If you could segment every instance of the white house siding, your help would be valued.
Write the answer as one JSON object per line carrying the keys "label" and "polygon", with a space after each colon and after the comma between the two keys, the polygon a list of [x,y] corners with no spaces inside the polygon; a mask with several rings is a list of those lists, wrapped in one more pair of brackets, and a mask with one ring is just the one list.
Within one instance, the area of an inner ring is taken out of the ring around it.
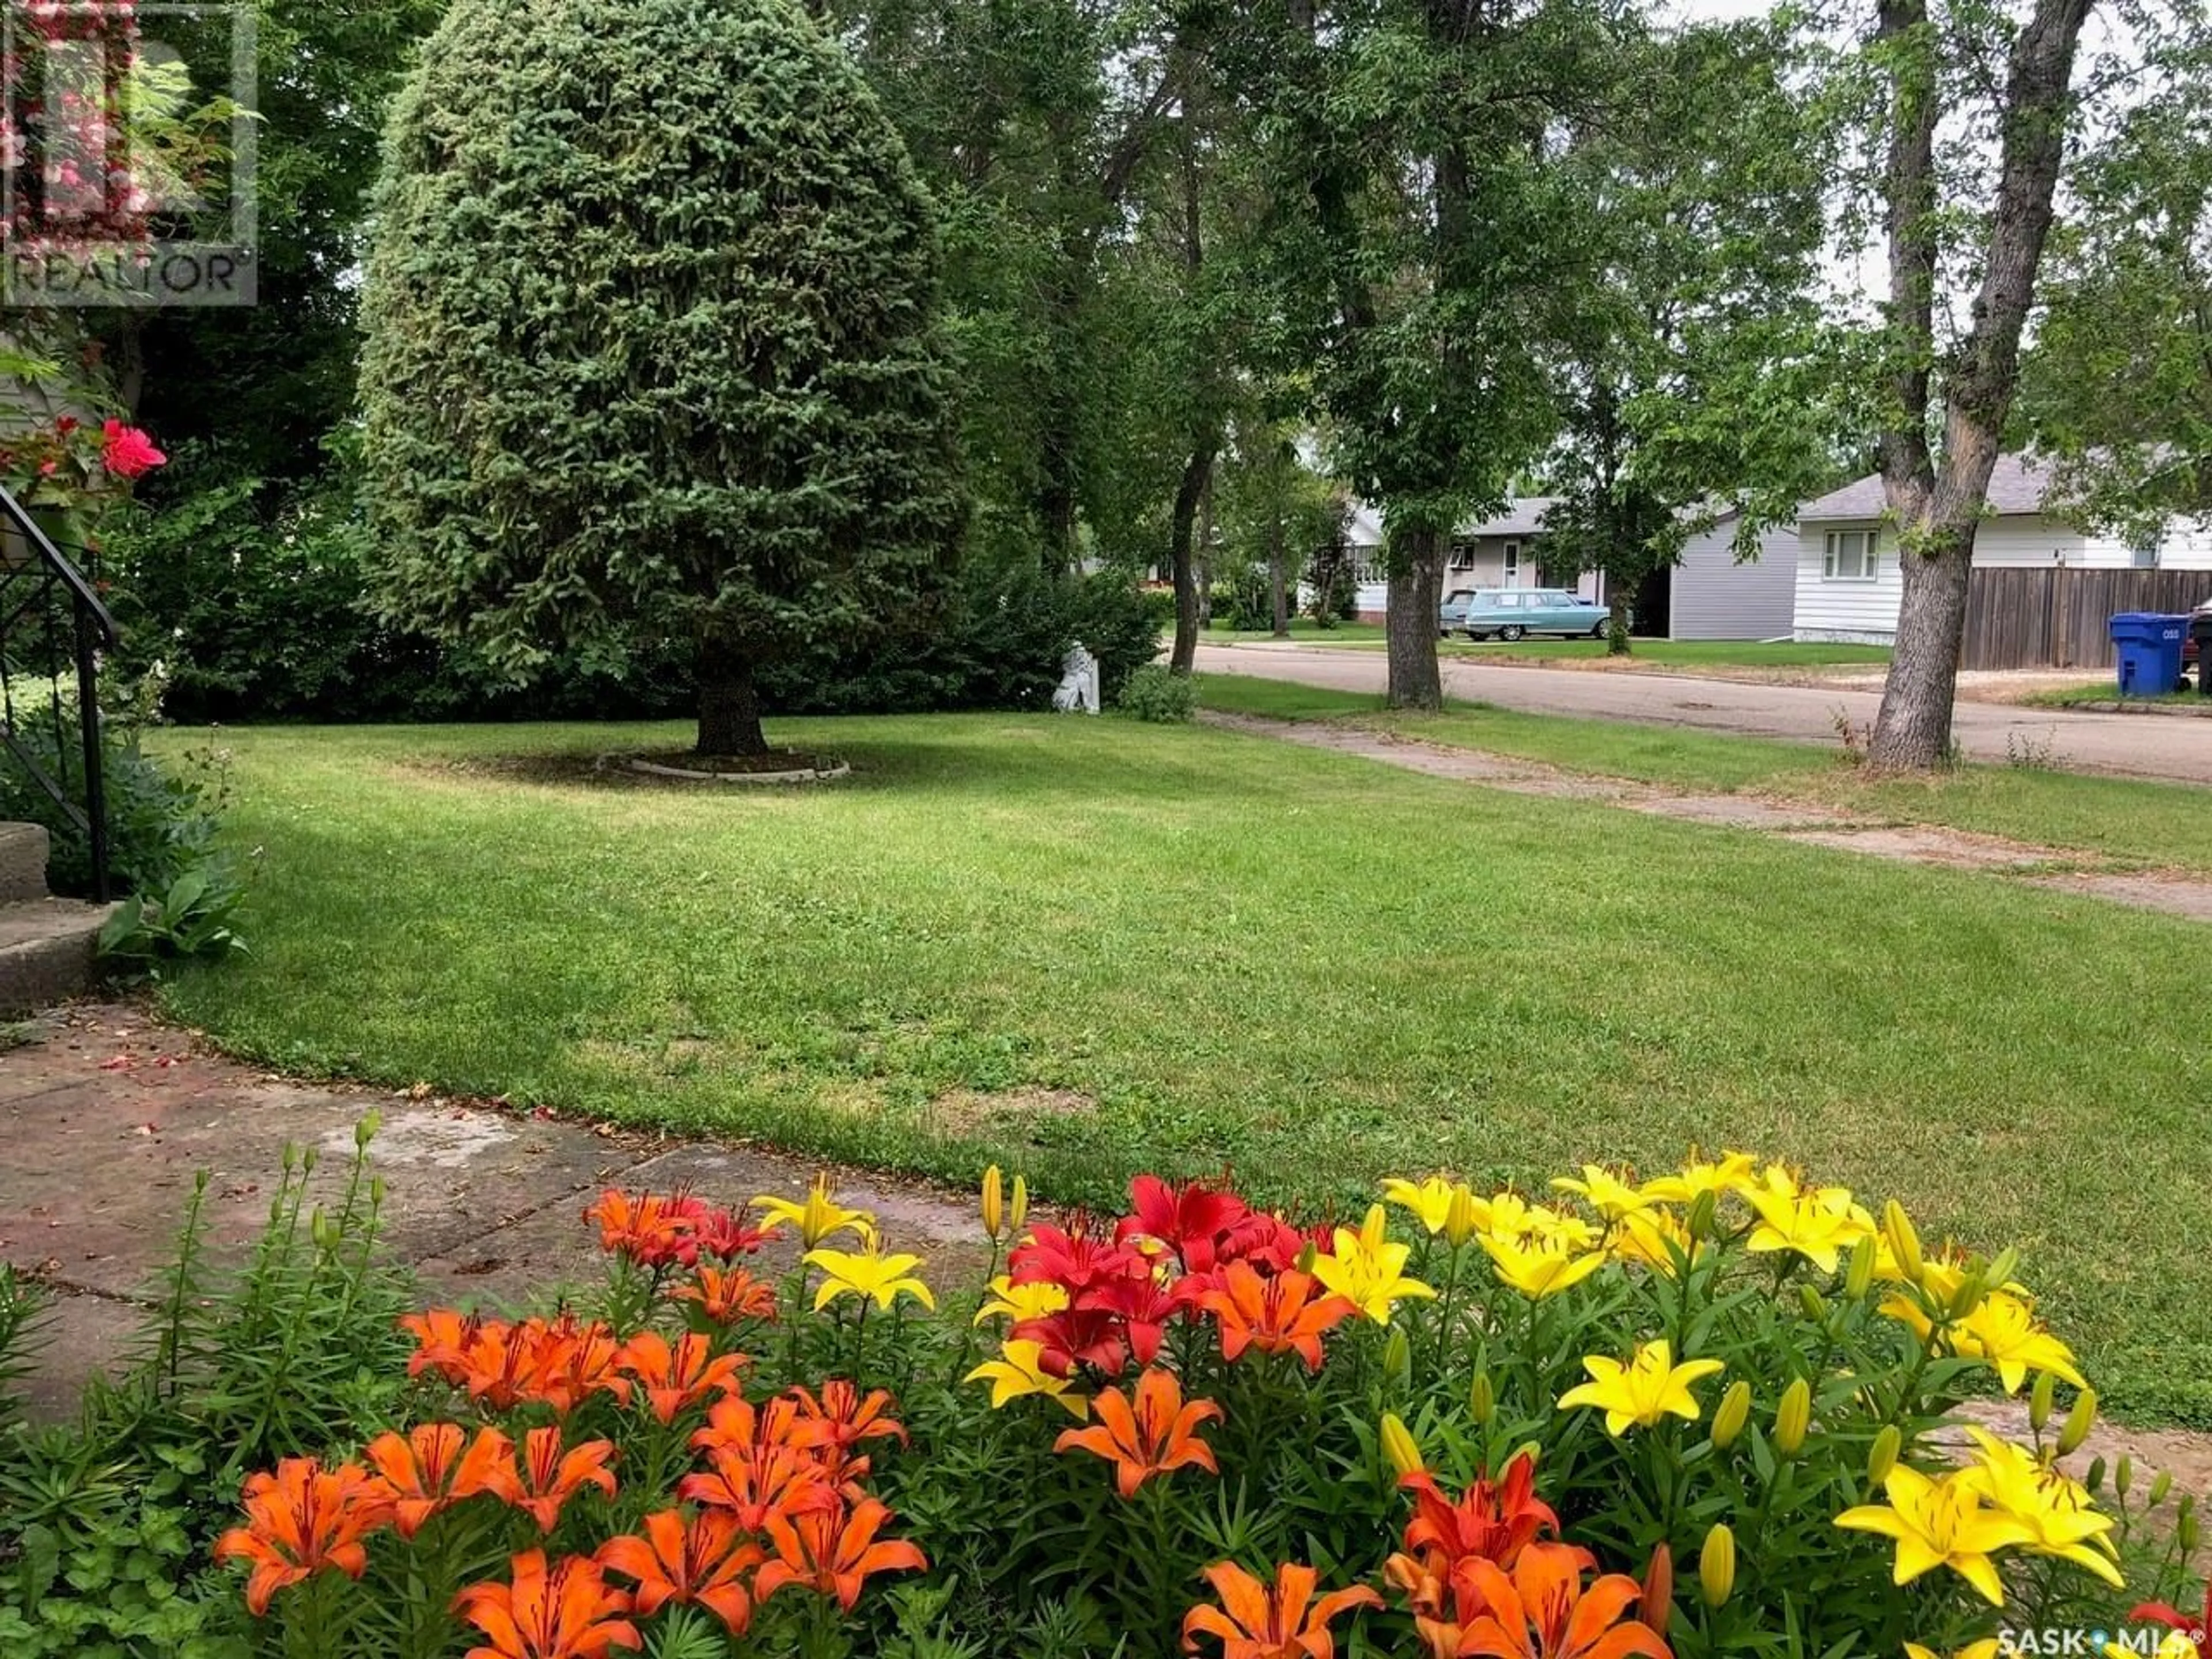
{"label": "white house siding", "polygon": [[1793,526],[1778,526],[1760,538],[1757,559],[1738,563],[1734,556],[1735,522],[1731,520],[1690,538],[1670,578],[1669,615],[1671,637],[1677,640],[1757,640],[1784,637],[1793,631],[1797,586],[1798,536]]}
{"label": "white house siding", "polygon": [[[1792,635],[1802,641],[1893,643],[1902,597],[1894,533],[1881,528],[1875,580],[1829,580],[1822,574],[1827,532],[1876,528],[1872,521],[1808,520],[1798,526]],[[2089,537],[2057,521],[2031,514],[2007,514],[1984,521],[1977,532],[1974,562],[1982,567],[2130,566],[2135,555],[2122,540]]]}
{"label": "white house siding", "polygon": [[2161,568],[2212,571],[2212,527],[2198,522],[2177,520],[2168,526],[2161,536],[2157,554],[2157,566]]}

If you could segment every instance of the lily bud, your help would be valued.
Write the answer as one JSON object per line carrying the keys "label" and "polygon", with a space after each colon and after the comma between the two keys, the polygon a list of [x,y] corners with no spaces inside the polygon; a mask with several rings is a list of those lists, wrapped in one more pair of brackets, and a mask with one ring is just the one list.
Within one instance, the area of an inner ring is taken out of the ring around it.
{"label": "lily bud", "polygon": [[2038,1372],[2031,1389],[2028,1418],[2031,1429],[2039,1436],[2048,1423],[2055,1406],[2055,1376],[2048,1371]]}
{"label": "lily bud", "polygon": [[1870,1485],[1878,1488],[1882,1486],[1895,1466],[1901,1450],[1902,1441],[1900,1430],[1894,1425],[1887,1425],[1878,1433],[1870,1449],[1867,1471]]}
{"label": "lily bud", "polygon": [[1982,1278],[1988,1290],[2002,1290],[2012,1283],[2018,1268],[2020,1257],[2018,1249],[2008,1246],[1990,1263]]}
{"label": "lily bud", "polygon": [[2162,1504],[2171,1491],[2172,1482],[2170,1472],[2160,1469],[2154,1476],[2148,1492],[2148,1501],[2150,1507],[2155,1508]]}
{"label": "lily bud", "polygon": [[2115,1465],[2113,1479],[2114,1489],[2118,1497],[2124,1499],[2129,1496],[2133,1484],[2133,1467],[2131,1455],[2122,1454]]}
{"label": "lily bud", "polygon": [[1395,1383],[1403,1386],[1410,1382],[1411,1367],[1410,1341],[1403,1328],[1393,1328],[1386,1342],[1382,1360],[1385,1374]]}
{"label": "lily bud", "polygon": [[2196,1551],[2199,1541],[2200,1524],[2198,1511],[2194,1497],[2185,1497],[2179,1512],[2176,1523],[2176,1538],[2185,1561]]}
{"label": "lily bud", "polygon": [[1717,1608],[1726,1602],[1732,1593],[1735,1571],[1735,1542],[1731,1529],[1724,1523],[1716,1523],[1707,1534],[1699,1554],[1699,1577],[1704,1599],[1709,1607]]}
{"label": "lily bud", "polygon": [[1674,1579],[1673,1560],[1670,1545],[1663,1540],[1654,1547],[1643,1582],[1643,1592],[1638,1602],[1637,1618],[1662,1640],[1672,1613]]}
{"label": "lily bud", "polygon": [[2083,1485],[2086,1490],[2093,1493],[2098,1492],[2105,1483],[2107,1468],[2106,1459],[2100,1455],[2093,1458],[2084,1475]]}
{"label": "lily bud", "polygon": [[1296,1269],[1303,1274],[1310,1275],[1318,1256],[1318,1246],[1310,1238],[1303,1246],[1296,1260]]}
{"label": "lily bud", "polygon": [[1816,1288],[1808,1284],[1801,1284],[1798,1288],[1801,1310],[1807,1319],[1812,1322],[1826,1324],[1828,1310],[1826,1302]]}
{"label": "lily bud", "polygon": [[1025,1176],[1018,1173],[1012,1182],[1012,1200],[1008,1218],[1008,1231],[1012,1234],[1018,1237],[1024,1225],[1029,1206],[1029,1196]]}
{"label": "lily bud", "polygon": [[380,1127],[380,1113],[372,1110],[357,1121],[355,1131],[354,1139],[357,1151],[365,1152]]}
{"label": "lily bud", "polygon": [[310,1212],[309,1237],[318,1248],[326,1250],[332,1249],[338,1241],[338,1231],[335,1224],[330,1220],[322,1206],[318,1206]]}
{"label": "lily bud", "polygon": [[1539,1443],[1532,1439],[1517,1447],[1507,1461],[1507,1467],[1523,1458],[1527,1459],[1532,1473],[1535,1469],[1541,1454],[1541,1448]]}
{"label": "lily bud", "polygon": [[1892,1198],[1885,1206],[1882,1222],[1884,1237],[1899,1268],[1911,1282],[1919,1283],[1924,1275],[1924,1261],[1918,1235],[1906,1212],[1899,1201]]}
{"label": "lily bud", "polygon": [[2076,1397],[2062,1426],[2057,1444],[2061,1456],[2069,1455],[2080,1447],[2088,1436],[2095,1422],[2099,1401],[2094,1389],[2084,1389]]}
{"label": "lily bud", "polygon": [[1845,1295],[1853,1302],[1863,1299],[1871,1286],[1876,1259],[1876,1249],[1875,1238],[1869,1235],[1860,1239],[1853,1248],[1845,1279]]}
{"label": "lily bud", "polygon": [[1794,1380],[1785,1390],[1778,1407],[1774,1428],[1774,1444],[1784,1457],[1794,1457],[1802,1448],[1810,1425],[1811,1393],[1808,1383],[1802,1377]]}
{"label": "lily bud", "polygon": [[1717,1216],[1717,1200],[1715,1193],[1709,1189],[1698,1193],[1689,1206],[1686,1218],[1686,1230],[1693,1239],[1709,1238],[1713,1235]]}
{"label": "lily bud", "polygon": [[987,1235],[995,1243],[1000,1238],[1004,1219],[1004,1207],[1002,1178],[1000,1168],[994,1164],[987,1168],[982,1178],[980,1199],[981,1218]]}
{"label": "lily bud", "polygon": [[388,1187],[385,1177],[380,1174],[372,1176],[369,1184],[369,1191],[372,1207],[380,1209],[386,1202],[388,1191]]}
{"label": "lily bud", "polygon": [[280,1161],[281,1172],[288,1175],[296,1168],[301,1150],[296,1143],[287,1141],[283,1147]]}
{"label": "lily bud", "polygon": [[1982,1273],[1968,1273],[1964,1275],[1946,1307],[1947,1322],[1955,1323],[1967,1318],[1983,1301],[1987,1291],[1985,1271]]}
{"label": "lily bud", "polygon": [[1495,1414],[1495,1390],[1490,1374],[1486,1370],[1477,1373],[1470,1388],[1469,1409],[1472,1419],[1480,1426],[1486,1427]]}
{"label": "lily bud", "polygon": [[312,1146],[302,1148],[299,1167],[303,1174],[313,1174],[319,1160],[318,1150]]}
{"label": "lily bud", "polygon": [[1735,1442],[1747,1425],[1753,1403],[1752,1389],[1747,1382],[1739,1378],[1727,1389],[1713,1417],[1711,1438],[1715,1448],[1724,1450]]}
{"label": "lily bud", "polygon": [[1474,1196],[1470,1188],[1462,1183],[1454,1187],[1445,1216],[1443,1232],[1448,1243],[1455,1249],[1463,1246],[1480,1230],[1480,1221]]}
{"label": "lily bud", "polygon": [[1386,1413],[1380,1421],[1380,1443],[1386,1456],[1401,1478],[1421,1472],[1425,1466],[1419,1446],[1401,1419],[1395,1413]]}

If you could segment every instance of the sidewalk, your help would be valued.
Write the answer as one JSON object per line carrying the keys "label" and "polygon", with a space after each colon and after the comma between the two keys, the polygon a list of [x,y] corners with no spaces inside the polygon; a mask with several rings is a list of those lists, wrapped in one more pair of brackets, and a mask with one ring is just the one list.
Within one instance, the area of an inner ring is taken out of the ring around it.
{"label": "sidewalk", "polygon": [[[312,1085],[271,1076],[196,1050],[189,1033],[161,1025],[131,1004],[86,1002],[52,1012],[38,1023],[39,1039],[0,1054],[0,1130],[10,1154],[0,1167],[0,1257],[44,1282],[53,1299],[28,1394],[35,1416],[66,1418],[87,1376],[125,1356],[139,1326],[146,1291],[167,1265],[198,1171],[209,1170],[209,1237],[218,1253],[234,1259],[263,1229],[287,1141],[318,1151],[317,1182],[334,1194],[353,1152],[356,1125],[372,1110],[382,1118],[370,1160],[387,1181],[386,1248],[420,1273],[427,1294],[469,1304],[514,1304],[600,1273],[596,1237],[580,1212],[605,1186],[695,1189],[720,1201],[741,1203],[762,1193],[802,1194],[818,1165],[743,1144],[703,1145],[456,1103],[428,1094]],[[979,1224],[970,1206],[927,1188],[841,1174],[840,1199],[877,1212],[888,1242],[925,1255],[925,1277],[947,1288],[968,1281],[983,1265]]]}

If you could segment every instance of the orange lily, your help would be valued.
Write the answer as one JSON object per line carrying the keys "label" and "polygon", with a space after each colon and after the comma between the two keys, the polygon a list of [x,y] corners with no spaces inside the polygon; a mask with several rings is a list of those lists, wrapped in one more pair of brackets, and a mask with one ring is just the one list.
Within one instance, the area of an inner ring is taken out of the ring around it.
{"label": "orange lily", "polygon": [[761,1530],[769,1513],[781,1509],[822,1507],[834,1504],[834,1482],[824,1468],[822,1450],[829,1437],[823,1423],[801,1418],[797,1403],[786,1395],[757,1409],[740,1396],[731,1395],[710,1407],[708,1425],[691,1436],[690,1445],[708,1454],[708,1468],[684,1477],[677,1492],[680,1498],[733,1511],[747,1531]]}
{"label": "orange lily", "polygon": [[398,1322],[400,1328],[415,1337],[418,1349],[408,1360],[407,1375],[414,1378],[428,1369],[436,1369],[450,1382],[460,1386],[468,1372],[468,1357],[483,1322],[477,1316],[449,1309],[434,1309],[403,1316]]}
{"label": "orange lily", "polygon": [[1352,1608],[1382,1606],[1382,1598],[1369,1586],[1355,1586],[1314,1598],[1317,1575],[1310,1566],[1289,1563],[1278,1565],[1273,1590],[1235,1563],[1221,1562],[1204,1569],[1221,1606],[1198,1605],[1188,1611],[1182,1622],[1182,1645],[1186,1652],[1195,1652],[1200,1633],[1218,1637],[1223,1644],[1223,1659],[1332,1659],[1336,1649],[1329,1622]]}
{"label": "orange lily", "polygon": [[1458,1653],[1516,1659],[1669,1659],[1669,1649],[1652,1627],[1629,1615],[1644,1598],[1644,1587],[1626,1574],[1601,1575],[1585,1588],[1581,1583],[1588,1553],[1573,1547],[1532,1542],[1522,1550],[1510,1576],[1487,1559],[1469,1556],[1461,1565],[1484,1612],[1460,1632]]}
{"label": "orange lily", "polygon": [[802,1386],[793,1387],[787,1393],[803,1420],[822,1425],[829,1441],[844,1448],[866,1440],[895,1436],[902,1444],[908,1443],[908,1432],[901,1424],[886,1414],[896,1403],[889,1390],[878,1389],[861,1397],[855,1384],[845,1379],[830,1379],[823,1382],[818,1398]]}
{"label": "orange lily", "polygon": [[580,1323],[571,1313],[554,1321],[532,1320],[519,1328],[517,1340],[527,1346],[520,1390],[522,1397],[548,1405],[562,1417],[593,1392],[608,1391],[625,1404],[629,1399],[629,1383],[619,1374],[623,1346],[610,1328],[600,1322]]}
{"label": "orange lily", "polygon": [[720,1325],[744,1320],[772,1320],[777,1312],[774,1287],[757,1279],[745,1269],[718,1267],[703,1262],[695,1269],[696,1282],[675,1285],[666,1292],[672,1299],[695,1302],[708,1319]]}
{"label": "orange lily", "polygon": [[1179,1380],[1165,1370],[1149,1370],[1139,1379],[1134,1409],[1119,1389],[1105,1389],[1091,1402],[1099,1423],[1089,1428],[1064,1430],[1054,1444],[1055,1452],[1083,1449],[1116,1464],[1116,1486],[1123,1499],[1131,1498],[1146,1479],[1189,1464],[1218,1474],[1212,1449],[1195,1435],[1199,1425],[1223,1418],[1221,1408],[1210,1400],[1184,1403]]}
{"label": "orange lily", "polygon": [[659,1332],[643,1330],[620,1348],[615,1363],[642,1386],[653,1413],[665,1426],[683,1410],[710,1393],[725,1394],[736,1390],[745,1358],[735,1353],[714,1356],[710,1339],[700,1334],[685,1334],[672,1345]]}
{"label": "orange lily", "polygon": [[1311,1371],[1318,1371],[1322,1363],[1322,1335],[1358,1310],[1349,1300],[1330,1294],[1314,1299],[1317,1282],[1310,1275],[1292,1270],[1266,1279],[1244,1260],[1232,1260],[1220,1272],[1218,1285],[1204,1292],[1200,1304],[1217,1318],[1224,1360],[1233,1362],[1250,1346],[1269,1354],[1295,1351]]}
{"label": "orange lily", "polygon": [[927,1560],[917,1546],[907,1540],[877,1541],[876,1534],[892,1513],[881,1501],[866,1498],[849,1508],[842,1498],[833,1498],[830,1504],[770,1511],[766,1517],[766,1530],[777,1555],[761,1567],[756,1577],[756,1593],[763,1601],[786,1585],[802,1585],[835,1600],[849,1613],[858,1602],[866,1578],[876,1573],[894,1571],[927,1571]]}
{"label": "orange lily", "polygon": [[744,1635],[750,1624],[753,1605],[742,1577],[763,1559],[763,1552],[731,1512],[709,1509],[688,1520],[681,1510],[665,1510],[645,1516],[642,1535],[617,1536],[602,1546],[595,1556],[600,1565],[636,1581],[635,1612],[647,1618],[666,1603],[697,1603],[717,1615],[733,1635]]}
{"label": "orange lily", "polygon": [[364,1458],[379,1477],[380,1491],[392,1507],[396,1529],[403,1540],[411,1540],[432,1515],[469,1497],[489,1492],[513,1504],[522,1497],[510,1439],[496,1428],[481,1428],[471,1439],[459,1424],[434,1423],[418,1425],[404,1436],[393,1431],[380,1435],[365,1447]]}
{"label": "orange lily", "polygon": [[543,1551],[532,1550],[511,1558],[512,1583],[488,1583],[465,1588],[454,1600],[453,1612],[483,1632],[486,1644],[469,1650],[465,1659],[604,1659],[613,1647],[640,1649],[643,1644],[635,1626],[623,1616],[629,1611],[630,1597],[605,1583],[599,1565],[587,1556],[568,1556],[549,1569]]}
{"label": "orange lily", "polygon": [[358,1580],[368,1565],[363,1540],[386,1522],[392,1512],[375,1480],[359,1465],[348,1463],[326,1471],[313,1458],[282,1459],[275,1473],[255,1473],[244,1484],[242,1497],[248,1524],[223,1533],[213,1551],[216,1560],[246,1559],[252,1563],[245,1595],[248,1607],[257,1616],[265,1613],[275,1592],[329,1566]]}
{"label": "orange lily", "polygon": [[583,1212],[586,1222],[599,1224],[603,1250],[624,1255],[642,1265],[659,1267],[688,1256],[696,1259],[700,1212],[703,1206],[681,1194],[672,1196],[609,1188]]}
{"label": "orange lily", "polygon": [[608,1466],[616,1449],[605,1439],[592,1440],[564,1451],[558,1427],[539,1427],[527,1431],[518,1468],[520,1495],[513,1500],[514,1506],[532,1515],[543,1532],[550,1534],[565,1504],[584,1486],[595,1486],[610,1499],[616,1494],[616,1479]]}

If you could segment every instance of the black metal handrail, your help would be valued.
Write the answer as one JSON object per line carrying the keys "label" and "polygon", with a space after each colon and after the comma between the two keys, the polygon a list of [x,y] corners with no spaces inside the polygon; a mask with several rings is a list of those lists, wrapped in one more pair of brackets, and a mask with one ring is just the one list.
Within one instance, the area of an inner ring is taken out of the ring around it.
{"label": "black metal handrail", "polygon": [[[91,583],[13,493],[0,486],[0,744],[86,839],[89,854],[91,896],[103,902],[110,897],[109,846],[97,679],[100,650],[117,642],[116,624]],[[45,679],[48,691],[42,703],[32,708],[19,694],[19,679]],[[81,793],[70,789],[70,725],[74,723],[77,763],[82,769]],[[44,720],[52,726],[52,755],[40,754],[35,722]],[[71,672],[76,679],[73,722],[63,680]]]}

